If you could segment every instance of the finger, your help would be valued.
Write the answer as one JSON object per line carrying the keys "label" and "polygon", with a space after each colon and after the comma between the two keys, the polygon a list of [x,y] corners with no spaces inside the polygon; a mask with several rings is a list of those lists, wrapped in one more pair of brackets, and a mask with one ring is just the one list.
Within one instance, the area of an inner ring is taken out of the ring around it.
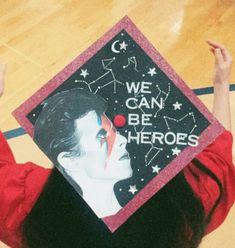
{"label": "finger", "polygon": [[232,61],[232,57],[228,50],[223,46],[225,45],[223,45],[211,40],[207,40],[207,43],[212,46],[215,50],[215,48],[220,48],[225,61]]}
{"label": "finger", "polygon": [[207,40],[207,43],[211,46],[215,48],[220,48],[221,50],[225,49],[224,45],[221,44],[212,40]]}
{"label": "finger", "polygon": [[225,49],[221,50],[221,51],[225,61],[232,61],[232,57],[227,49]]}
{"label": "finger", "polygon": [[215,63],[220,64],[224,63],[224,58],[220,48],[216,48],[214,51],[215,59]]}
{"label": "finger", "polygon": [[209,50],[214,56],[214,50],[213,49],[209,49]]}

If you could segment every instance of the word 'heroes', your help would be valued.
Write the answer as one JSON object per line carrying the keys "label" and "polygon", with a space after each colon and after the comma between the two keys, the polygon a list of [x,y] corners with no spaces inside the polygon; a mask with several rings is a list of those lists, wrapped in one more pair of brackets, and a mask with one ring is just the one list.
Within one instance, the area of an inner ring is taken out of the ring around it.
{"label": "word 'heroes'", "polygon": [[166,133],[158,132],[143,132],[145,131],[133,133],[130,130],[128,133],[128,138],[127,136],[128,143],[134,141],[138,144],[154,144],[158,143],[160,145],[165,145],[163,144],[172,145],[188,145],[194,147],[198,146],[199,142],[198,141],[198,137],[199,136],[185,133],[176,133],[170,132],[170,131]]}

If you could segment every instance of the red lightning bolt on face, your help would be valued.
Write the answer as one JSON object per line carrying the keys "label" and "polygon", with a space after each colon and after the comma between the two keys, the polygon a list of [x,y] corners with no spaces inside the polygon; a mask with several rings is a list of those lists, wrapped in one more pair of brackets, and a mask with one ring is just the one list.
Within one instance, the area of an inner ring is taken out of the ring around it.
{"label": "red lightning bolt on face", "polygon": [[[113,124],[104,113],[102,116],[101,114],[101,125],[103,129],[107,132],[106,137],[106,139],[104,139],[103,143],[106,142],[107,142],[107,159],[108,160],[112,151],[114,142],[116,137],[116,130]],[[106,165],[107,167],[107,162],[106,160]]]}

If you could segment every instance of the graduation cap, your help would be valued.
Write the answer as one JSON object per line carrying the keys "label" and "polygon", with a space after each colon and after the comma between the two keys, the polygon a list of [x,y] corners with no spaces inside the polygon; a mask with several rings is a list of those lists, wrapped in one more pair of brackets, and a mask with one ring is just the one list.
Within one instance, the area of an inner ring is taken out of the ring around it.
{"label": "graduation cap", "polygon": [[125,17],[110,30],[57,74],[32,96],[12,113],[25,130],[33,137],[35,142],[53,162],[88,204],[98,217],[102,219],[112,232],[125,222],[130,216],[184,168],[187,164],[222,132],[223,128],[153,46],[148,41],[127,16]]}

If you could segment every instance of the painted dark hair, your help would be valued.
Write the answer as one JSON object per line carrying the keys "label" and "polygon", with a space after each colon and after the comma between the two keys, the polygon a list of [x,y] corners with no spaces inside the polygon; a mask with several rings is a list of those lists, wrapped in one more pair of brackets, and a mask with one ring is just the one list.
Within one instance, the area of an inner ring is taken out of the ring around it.
{"label": "painted dark hair", "polygon": [[80,152],[78,143],[79,137],[77,137],[75,130],[75,120],[82,117],[91,111],[95,111],[99,115],[105,112],[107,104],[101,97],[97,95],[87,91],[79,89],[70,89],[72,90],[63,91],[56,94],[50,97],[43,102],[44,104],[43,108],[37,119],[37,120],[34,126],[34,132],[33,139],[42,150],[51,160],[55,165],[58,165],[57,161],[57,157],[60,152],[68,152],[72,155],[79,155]]}

